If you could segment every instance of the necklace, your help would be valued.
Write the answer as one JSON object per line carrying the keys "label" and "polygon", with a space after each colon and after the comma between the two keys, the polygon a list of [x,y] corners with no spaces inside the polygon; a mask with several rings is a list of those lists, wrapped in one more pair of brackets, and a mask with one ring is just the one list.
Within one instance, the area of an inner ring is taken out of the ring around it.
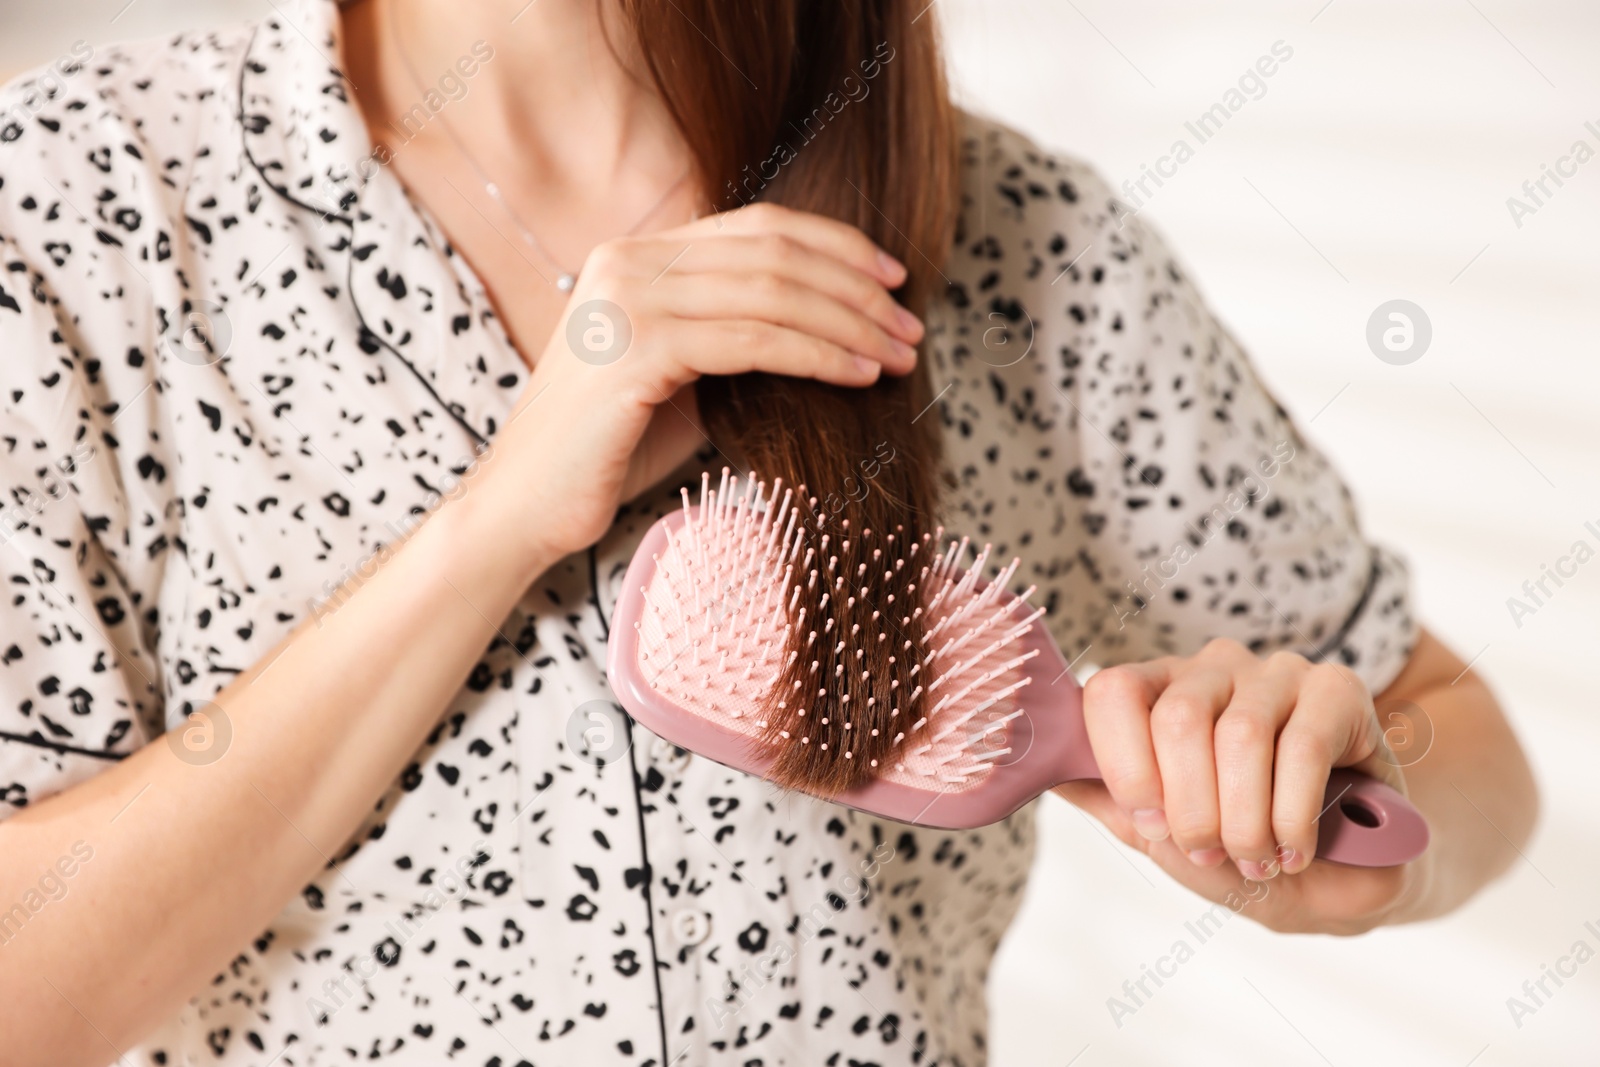
{"label": "necklace", "polygon": [[[542,258],[557,270],[556,288],[567,293],[575,286],[579,271],[566,268],[551,254],[504,196],[497,182],[492,179],[459,137],[448,118],[442,111],[436,114],[444,131],[461,156],[474,172],[488,194],[513,222],[524,241]],[[417,91],[425,97],[428,92],[400,39],[398,19],[390,16],[390,31],[392,43]],[[688,177],[691,168],[686,168],[661,196],[622,236],[631,236],[659,211],[668,199]]]}

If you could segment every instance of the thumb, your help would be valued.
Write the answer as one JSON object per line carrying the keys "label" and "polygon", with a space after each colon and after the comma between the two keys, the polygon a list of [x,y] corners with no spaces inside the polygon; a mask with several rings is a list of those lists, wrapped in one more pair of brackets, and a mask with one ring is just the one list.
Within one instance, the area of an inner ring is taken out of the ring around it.
{"label": "thumb", "polygon": [[1073,805],[1100,822],[1125,844],[1147,854],[1151,842],[1138,833],[1131,820],[1131,814],[1123,810],[1113,799],[1104,784],[1097,780],[1080,780],[1056,786],[1053,791]]}

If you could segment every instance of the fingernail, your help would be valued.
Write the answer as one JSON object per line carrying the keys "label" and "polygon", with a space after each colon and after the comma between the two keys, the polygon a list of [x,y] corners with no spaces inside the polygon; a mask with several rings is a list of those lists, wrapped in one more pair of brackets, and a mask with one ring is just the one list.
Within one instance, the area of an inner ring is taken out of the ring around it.
{"label": "fingernail", "polygon": [[913,336],[919,336],[922,332],[922,323],[910,310],[900,306],[897,310],[897,319],[902,329]]}
{"label": "fingernail", "polygon": [[907,273],[906,268],[896,259],[886,252],[880,251],[878,259],[881,270],[887,276],[894,279],[903,279]]}
{"label": "fingernail", "polygon": [[1196,850],[1186,853],[1192,862],[1199,866],[1206,867],[1214,867],[1226,857],[1225,849],[1217,848]]}
{"label": "fingernail", "polygon": [[1245,878],[1253,881],[1262,882],[1266,881],[1268,877],[1262,865],[1253,861],[1237,860],[1236,864],[1240,872]]}
{"label": "fingernail", "polygon": [[1288,873],[1292,873],[1300,868],[1301,864],[1300,854],[1290,846],[1280,844],[1275,851],[1278,862],[1282,870]]}
{"label": "fingernail", "polygon": [[1151,841],[1165,840],[1171,833],[1163,809],[1158,809],[1139,809],[1132,812],[1132,820],[1136,829],[1142,836]]}
{"label": "fingernail", "polygon": [[912,346],[902,341],[897,340],[893,340],[893,346],[902,359],[910,363],[914,364],[917,357],[917,350]]}
{"label": "fingernail", "polygon": [[877,362],[862,356],[855,356],[853,360],[855,368],[864,377],[875,377],[880,366]]}

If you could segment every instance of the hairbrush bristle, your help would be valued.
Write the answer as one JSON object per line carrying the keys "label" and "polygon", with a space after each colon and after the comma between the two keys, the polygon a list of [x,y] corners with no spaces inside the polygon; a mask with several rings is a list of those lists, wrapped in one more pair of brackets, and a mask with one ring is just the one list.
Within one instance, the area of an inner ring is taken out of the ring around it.
{"label": "hairbrush bristle", "polygon": [[1021,652],[1018,645],[1044,609],[1028,610],[1027,597],[1003,595],[1020,564],[1016,560],[979,589],[990,550],[986,545],[965,573],[956,566],[971,547],[966,539],[941,548],[938,531],[909,538],[902,529],[883,537],[840,520],[837,533],[819,533],[814,547],[791,491],[750,478],[743,485],[725,469],[716,489],[702,476],[698,510],[682,492],[686,520],[655,559],[658,587],[647,595],[640,658],[652,685],[678,704],[733,724],[772,758],[767,775],[779,784],[830,797],[877,775],[932,779],[942,788],[959,787],[988,772],[995,760],[1008,754],[1006,726],[1018,716],[1012,697],[1030,681],[1021,667],[1038,652]]}
{"label": "hairbrush bristle", "polygon": [[[681,492],[687,520],[655,561],[665,593],[646,597],[648,610],[663,639],[640,652],[652,686],[685,703],[703,704],[736,719],[770,704],[783,668],[799,657],[788,645],[798,596],[785,601],[793,572],[804,546],[792,517],[787,526],[770,520],[783,486],[775,482],[770,500],[765,497],[765,484],[751,484],[742,498],[724,470],[720,489],[710,490],[708,474],[702,478],[699,513],[692,512],[687,488]],[[802,624],[807,610],[800,606],[798,618]],[[783,496],[785,506],[793,494]]]}

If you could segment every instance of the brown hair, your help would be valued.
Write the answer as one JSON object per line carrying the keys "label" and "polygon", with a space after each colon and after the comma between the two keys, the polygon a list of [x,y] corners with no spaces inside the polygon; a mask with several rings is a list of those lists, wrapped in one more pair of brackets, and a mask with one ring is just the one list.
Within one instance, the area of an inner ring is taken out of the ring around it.
{"label": "brown hair", "polygon": [[[942,258],[952,239],[956,167],[954,120],[935,25],[924,0],[621,0],[643,63],[692,152],[703,187],[723,211],[760,199],[853,223],[908,267],[909,277],[895,296],[921,316],[941,279]],[[777,749],[773,778],[783,785],[831,796],[869,777],[896,746],[896,735],[918,719],[915,667],[923,629],[908,609],[916,568],[893,569],[908,541],[930,528],[936,515],[940,458],[936,416],[918,418],[933,400],[924,357],[912,375],[858,390],[762,373],[699,381],[700,411],[714,438],[770,482],[775,476],[825,502],[809,510],[815,545],[820,524],[845,582],[818,614],[826,582],[801,596],[808,624],[790,645],[801,652],[770,701],[767,738]],[[832,632],[806,649],[811,622],[832,618]]]}

